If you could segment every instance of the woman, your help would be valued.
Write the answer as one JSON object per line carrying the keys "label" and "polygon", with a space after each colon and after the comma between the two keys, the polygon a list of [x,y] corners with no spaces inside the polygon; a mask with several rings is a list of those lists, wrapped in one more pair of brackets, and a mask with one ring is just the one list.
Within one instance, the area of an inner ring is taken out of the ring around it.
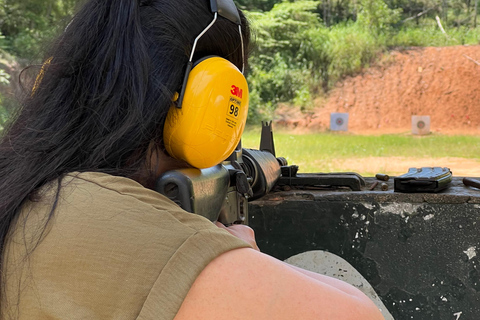
{"label": "woman", "polygon": [[[213,18],[207,0],[148,0],[139,2],[128,0],[90,0],[82,7],[48,54],[48,59],[23,103],[23,107],[0,143],[0,234],[2,262],[1,305],[2,319],[358,319],[383,319],[373,303],[356,289],[339,281],[289,266],[257,251],[252,231],[244,226],[218,227],[201,217],[184,212],[168,199],[151,190],[154,181],[163,172],[189,165],[167,155],[162,138],[166,115],[181,88],[193,41]],[[248,52],[249,32],[245,18],[240,14],[244,47],[240,45],[238,25],[220,16],[197,43],[193,60],[212,55],[223,57],[242,70]]]}

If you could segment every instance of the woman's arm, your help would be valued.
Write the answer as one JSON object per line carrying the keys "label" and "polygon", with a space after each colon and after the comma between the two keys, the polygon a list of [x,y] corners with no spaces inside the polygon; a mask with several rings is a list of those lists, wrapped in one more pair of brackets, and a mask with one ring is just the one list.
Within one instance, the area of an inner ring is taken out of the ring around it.
{"label": "woman's arm", "polygon": [[383,318],[380,312],[370,299],[357,289],[339,280],[309,272],[305,270],[291,266],[281,261],[252,249],[237,249],[223,254],[212,261],[202,272],[195,281],[184,301],[175,320],[213,319],[246,320],[252,319],[271,320],[312,319],[379,320]]}
{"label": "woman's arm", "polygon": [[[315,279],[329,284],[349,294],[356,295],[360,297],[364,297],[365,296],[362,292],[351,285],[343,281],[327,276],[323,275],[313,272],[291,265],[284,262],[284,264],[305,275]],[[221,228],[226,230],[233,235],[245,241],[251,245],[255,250],[260,251],[256,243],[255,236],[253,229],[248,226],[244,225],[234,225],[227,227],[220,223],[221,222],[216,222],[217,227]]]}

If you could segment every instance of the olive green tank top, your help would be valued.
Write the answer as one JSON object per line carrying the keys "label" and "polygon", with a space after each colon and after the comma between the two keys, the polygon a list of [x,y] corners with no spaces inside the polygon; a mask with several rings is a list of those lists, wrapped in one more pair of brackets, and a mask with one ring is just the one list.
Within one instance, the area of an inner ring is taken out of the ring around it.
{"label": "olive green tank top", "polygon": [[57,189],[58,183],[52,183],[41,189],[38,199],[28,201],[22,208],[21,214],[10,234],[4,256],[4,277],[6,293],[2,298],[2,308],[4,319],[101,319],[152,319],[165,320],[174,318],[190,288],[198,275],[214,258],[229,250],[249,246],[245,242],[218,228],[205,218],[184,211],[165,197],[127,178],[89,172],[68,174],[62,181],[56,209],[53,216],[48,220]]}

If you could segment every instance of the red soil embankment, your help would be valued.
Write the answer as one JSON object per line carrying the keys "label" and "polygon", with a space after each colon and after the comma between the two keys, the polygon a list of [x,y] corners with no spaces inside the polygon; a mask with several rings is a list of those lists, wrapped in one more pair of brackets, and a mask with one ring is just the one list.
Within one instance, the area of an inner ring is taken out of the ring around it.
{"label": "red soil embankment", "polygon": [[331,112],[349,112],[349,131],[356,133],[411,131],[411,115],[429,115],[431,119],[431,131],[443,133],[480,133],[480,45],[474,46],[434,47],[418,48],[402,51],[391,51],[383,66],[371,67],[358,76],[346,78],[333,89],[326,100],[318,101],[311,117],[305,117],[296,125],[317,131],[329,129]]}

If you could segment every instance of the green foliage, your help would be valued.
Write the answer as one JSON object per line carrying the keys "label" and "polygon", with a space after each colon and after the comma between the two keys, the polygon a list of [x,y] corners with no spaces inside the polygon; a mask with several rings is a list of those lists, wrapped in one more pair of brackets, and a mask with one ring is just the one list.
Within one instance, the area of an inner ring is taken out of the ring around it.
{"label": "green foliage", "polygon": [[311,29],[322,28],[321,22],[317,14],[313,12],[319,5],[320,1],[298,1],[296,2],[284,2],[276,4],[271,11],[265,13],[253,12],[248,13],[247,15],[251,22],[256,36],[256,43],[258,47],[258,56],[261,61],[268,60],[268,55],[279,52],[285,57],[295,56],[302,45],[307,39],[305,32]]}
{"label": "green foliage", "polygon": [[23,58],[30,58],[37,57],[43,46],[50,40],[52,35],[56,33],[57,29],[65,26],[73,13],[73,10],[77,2],[76,0],[0,0],[0,32],[5,38],[2,42],[4,48],[13,54]]}
{"label": "green foliage", "polygon": [[242,10],[257,11],[267,11],[271,10],[271,9],[275,3],[279,2],[279,0],[235,0],[235,2],[239,8],[244,9]]}
{"label": "green foliage", "polygon": [[388,46],[404,47],[419,46],[439,46],[462,45],[468,44],[473,45],[480,43],[480,28],[474,29],[466,27],[453,28],[446,31],[448,35],[448,37],[443,34],[436,26],[422,26],[424,27],[412,28],[403,28],[401,29],[387,41]]}
{"label": "green foliage", "polygon": [[318,8],[320,1],[297,1],[295,2],[284,2],[276,4],[271,11],[265,13],[253,12],[248,12],[247,15],[251,22],[255,37],[255,44],[256,50],[250,61],[251,69],[248,78],[251,94],[251,110],[250,119],[254,119],[271,116],[271,112],[279,102],[293,102],[299,105],[306,106],[312,99],[311,95],[312,87],[315,87],[322,75],[322,59],[326,58],[323,52],[322,37],[326,37],[327,32],[318,16],[314,11]]}
{"label": "green foliage", "polygon": [[17,105],[17,102],[13,95],[12,82],[12,77],[9,72],[11,72],[15,69],[16,63],[15,58],[0,48],[0,136],[4,125],[12,112],[13,112]]}
{"label": "green foliage", "polygon": [[[5,106],[9,103],[8,102],[9,97],[5,97],[3,93],[1,91],[0,94],[0,137],[1,135],[4,127],[10,115],[10,112],[9,112],[7,107]],[[3,82],[4,81],[8,82],[8,77],[6,77],[0,72],[0,79],[4,78]],[[4,70],[0,70],[1,71],[3,71]]]}
{"label": "green foliage", "polygon": [[270,118],[278,103],[288,103],[307,108],[309,107],[314,97],[343,77],[360,71],[364,66],[369,64],[384,48],[383,37],[371,33],[363,26],[359,27],[357,23],[349,23],[336,25],[330,28],[325,27],[317,12],[321,2],[317,1],[297,1],[277,3],[270,12],[264,13],[251,12],[247,14],[252,23],[252,27],[256,36],[256,50],[250,61],[251,67],[248,80],[251,92],[250,99],[251,111],[249,116],[251,121],[257,121],[264,118]]}
{"label": "green foliage", "polygon": [[374,33],[378,33],[386,30],[399,21],[402,9],[390,9],[387,5],[383,0],[360,0],[360,9],[358,15],[357,24],[362,27],[364,27]]}
{"label": "green foliage", "polygon": [[7,85],[10,83],[10,76],[9,74],[4,71],[6,70],[0,69],[0,84]]}
{"label": "green foliage", "polygon": [[[338,81],[345,77],[360,72],[385,51],[392,47],[437,46],[480,43],[480,28],[475,28],[474,0],[303,0],[235,0],[238,6],[244,10],[252,24],[254,35],[255,49],[250,59],[250,68],[247,76],[250,89],[250,102],[249,121],[270,120],[278,104],[294,105],[309,109],[314,98],[325,93]],[[48,45],[52,36],[63,29],[69,21],[78,0],[0,0],[0,48],[21,59],[36,60],[42,56],[43,47]],[[10,110],[13,101],[2,83],[8,82],[8,74],[0,70],[0,92],[3,96],[2,108]],[[438,14],[448,37],[440,31],[435,20]]]}
{"label": "green foliage", "polygon": [[354,74],[360,72],[362,68],[372,62],[376,57],[384,48],[383,40],[380,36],[376,36],[370,32],[363,28],[358,28],[356,24],[351,23],[344,25],[336,25],[330,29],[328,41],[324,44],[327,52],[329,62],[327,71],[329,76],[328,85],[330,86],[340,79],[345,76]]}
{"label": "green foliage", "polygon": [[25,29],[14,38],[10,38],[6,45],[7,50],[16,56],[23,58],[32,59],[36,59],[41,58],[41,55],[45,48],[49,43],[55,34],[55,30],[50,30],[40,31],[36,29]]}
{"label": "green foliage", "polygon": [[2,105],[3,96],[0,93],[0,136],[1,136],[6,122],[7,122],[8,117],[8,113],[4,107]]}

